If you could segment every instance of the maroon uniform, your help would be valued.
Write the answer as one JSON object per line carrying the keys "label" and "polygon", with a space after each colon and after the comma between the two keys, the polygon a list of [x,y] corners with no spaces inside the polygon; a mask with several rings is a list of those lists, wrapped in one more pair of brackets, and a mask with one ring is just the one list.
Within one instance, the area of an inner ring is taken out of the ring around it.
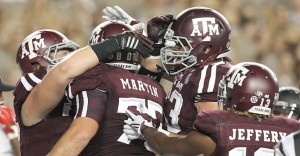
{"label": "maroon uniform", "polygon": [[60,104],[51,112],[45,117],[45,119],[35,125],[31,126],[24,126],[22,122],[21,113],[21,109],[23,104],[33,87],[35,87],[37,83],[39,83],[44,76],[43,74],[30,73],[23,76],[19,81],[15,90],[14,95],[15,96],[14,103],[14,108],[16,116],[16,120],[19,126],[20,130],[20,148],[22,156],[45,156],[51,149],[57,141],[67,129],[72,121],[73,118],[69,116],[68,111],[70,109],[71,103],[66,100],[67,99],[62,100]]}
{"label": "maroon uniform", "polygon": [[[75,117],[88,117],[92,118],[99,123],[99,128],[97,133],[90,142],[81,154],[82,155],[89,155],[93,156],[102,155],[154,155],[154,153],[147,151],[142,140],[138,140],[130,141],[124,133],[123,135],[123,129],[124,121],[128,118],[125,112],[128,106],[136,106],[139,111],[147,110],[151,116],[155,116],[163,121],[162,112],[162,105],[165,99],[165,93],[162,87],[154,80],[148,77],[132,73],[121,68],[108,65],[100,63],[101,64],[84,73],[84,74],[76,78],[70,85],[68,95],[76,99],[78,111]],[[89,80],[87,79],[92,79],[93,83],[97,83],[96,88],[97,89],[79,92],[84,84],[79,82]],[[157,115],[155,111],[161,112]]]}
{"label": "maroon uniform", "polygon": [[259,121],[255,119],[243,116],[237,115],[231,112],[227,111],[201,111],[198,115],[194,124],[195,129],[200,132],[210,136],[217,144],[216,149],[213,155],[220,156],[240,156],[269,155],[273,155],[273,148],[282,138],[291,133],[295,131],[300,129],[300,123],[295,120],[291,120],[283,117],[279,117],[275,116],[270,118],[263,119]]}
{"label": "maroon uniform", "polygon": [[177,76],[173,83],[172,89],[169,94],[165,104],[165,108],[164,110],[168,124],[166,129],[171,132],[185,135],[194,130],[192,126],[197,114],[197,110],[194,105],[194,103],[199,102],[209,102],[207,101],[216,102],[217,100],[217,94],[219,81],[222,79],[223,75],[225,75],[231,66],[231,62],[223,61],[209,65],[206,65],[200,68],[197,68],[180,76]]}

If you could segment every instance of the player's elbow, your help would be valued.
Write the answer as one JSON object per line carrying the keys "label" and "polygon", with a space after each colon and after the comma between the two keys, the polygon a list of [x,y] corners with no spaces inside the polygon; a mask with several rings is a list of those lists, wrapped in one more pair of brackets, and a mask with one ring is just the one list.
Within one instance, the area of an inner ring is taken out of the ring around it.
{"label": "player's elbow", "polygon": [[22,122],[24,126],[32,126],[36,124],[42,120],[43,119],[38,117],[34,114],[32,114],[30,110],[25,110],[27,109],[23,108],[21,114]]}

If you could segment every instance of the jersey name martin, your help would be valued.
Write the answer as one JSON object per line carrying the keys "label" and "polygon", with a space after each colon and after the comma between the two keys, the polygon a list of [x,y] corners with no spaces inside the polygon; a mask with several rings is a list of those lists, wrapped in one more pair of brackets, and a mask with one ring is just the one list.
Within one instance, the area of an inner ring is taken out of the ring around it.
{"label": "jersey name martin", "polygon": [[121,77],[120,81],[122,85],[123,89],[136,90],[145,92],[149,93],[154,96],[156,97],[160,97],[158,95],[158,88],[139,80],[131,79],[127,79],[129,78],[123,79]]}
{"label": "jersey name martin", "polygon": [[277,143],[278,142],[288,134],[284,132],[273,131],[269,130],[247,129],[244,129],[242,128],[240,129],[232,129],[232,132],[228,139],[234,141],[232,140],[249,141],[258,141],[269,142],[273,142]]}

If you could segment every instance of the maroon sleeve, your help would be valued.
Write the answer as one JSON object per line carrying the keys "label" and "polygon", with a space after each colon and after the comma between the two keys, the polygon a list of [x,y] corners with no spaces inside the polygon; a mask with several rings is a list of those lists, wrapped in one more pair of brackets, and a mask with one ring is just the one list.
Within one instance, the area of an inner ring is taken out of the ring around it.
{"label": "maroon sleeve", "polygon": [[[42,78],[46,75],[42,74],[36,73],[28,73],[20,78],[14,91],[14,109],[16,113],[16,114],[21,114],[21,109],[24,102],[31,91],[37,84],[41,82]],[[21,117],[18,115],[16,117],[17,122],[22,123]]]}
{"label": "maroon sleeve", "polygon": [[76,108],[77,112],[75,117],[88,117],[93,119],[99,123],[100,125],[100,123],[104,117],[105,113],[106,106],[105,105],[107,97],[106,91],[105,93],[104,91],[97,89],[93,89],[95,90],[82,91],[78,94],[76,96],[75,101],[77,109]]}
{"label": "maroon sleeve", "polygon": [[75,95],[79,93],[80,91],[91,90],[95,89],[96,87],[102,83],[101,80],[102,73],[98,72],[102,70],[102,66],[100,64],[96,66],[87,71],[74,79],[73,80],[67,87],[66,90],[66,95],[68,98],[69,99],[73,99]]}

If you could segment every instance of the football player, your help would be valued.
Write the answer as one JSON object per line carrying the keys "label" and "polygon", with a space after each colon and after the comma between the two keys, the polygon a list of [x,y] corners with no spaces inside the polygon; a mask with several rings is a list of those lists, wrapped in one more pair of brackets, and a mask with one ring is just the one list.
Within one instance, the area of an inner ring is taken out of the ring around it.
{"label": "football player", "polygon": [[279,89],[276,75],[267,67],[261,64],[250,62],[243,62],[232,67],[220,82],[218,92],[218,103],[223,105],[223,110],[211,110],[201,111],[197,116],[193,125],[196,130],[183,137],[168,137],[164,134],[157,131],[156,125],[142,124],[148,121],[150,117],[135,110],[128,110],[126,114],[133,120],[133,124],[138,125],[136,130],[143,134],[150,147],[161,155],[196,155],[198,154],[222,156],[263,155],[273,155],[274,151],[272,147],[284,137],[300,128],[300,122],[280,116],[272,116],[273,107],[278,99],[278,95]]}
{"label": "football player", "polygon": [[[163,101],[165,100],[165,93],[163,88],[156,81],[149,77],[142,75],[136,74],[141,60],[140,54],[136,51],[121,50],[107,57],[103,62],[74,79],[67,89],[69,99],[76,99],[76,105],[78,111],[76,112],[75,119],[71,125],[71,127],[53,148],[49,155],[82,155],[86,156],[109,155],[154,155],[154,153],[147,150],[144,144],[145,140],[137,140],[131,141],[123,132],[123,128],[124,122],[127,118],[125,112],[129,106],[135,107],[140,111],[147,113],[158,120],[163,121],[162,108]],[[125,31],[132,31],[136,30],[132,26],[121,21],[107,21],[98,25],[93,31],[89,43],[91,45],[102,42],[110,37],[123,33]],[[94,84],[95,88],[91,90],[77,92],[87,83]],[[75,141],[69,141],[85,133],[84,138],[79,138]],[[78,101],[77,99],[82,99],[86,102]]]}
{"label": "football player", "polygon": [[[16,57],[16,61],[20,68],[23,76],[20,79],[14,92],[14,107],[16,115],[16,120],[19,126],[20,134],[20,149],[22,155],[46,155],[57,140],[69,126],[72,120],[68,113],[71,103],[66,99],[60,100],[58,107],[56,108],[45,117],[38,121],[34,120],[38,112],[37,110],[44,102],[42,101],[47,101],[47,97],[38,94],[47,94],[47,90],[36,89],[49,69],[69,53],[79,48],[79,46],[74,42],[70,40],[64,35],[56,30],[46,29],[38,30],[28,35],[23,41],[18,50]],[[38,93],[33,90],[39,90],[41,91]],[[48,91],[52,91],[50,87]],[[41,97],[40,101],[37,99]],[[39,102],[35,102],[34,100],[39,101]]]}
{"label": "football player", "polygon": [[294,119],[299,120],[300,114],[300,93],[299,88],[286,86],[287,87],[281,87],[279,90],[279,99],[275,106],[273,113],[275,115],[279,115]]}
{"label": "football player", "polygon": [[[169,75],[173,76],[174,80],[164,105],[164,114],[167,121],[167,125],[165,129],[170,136],[185,135],[193,131],[193,123],[196,118],[197,113],[203,110],[218,110],[217,95],[218,83],[234,63],[227,57],[231,51],[230,46],[230,40],[231,26],[225,17],[220,13],[210,8],[202,7],[194,7],[182,11],[175,19],[170,15],[158,16],[151,19],[147,24],[147,35],[154,43],[154,50],[149,58],[143,60],[139,73],[147,75],[152,75],[156,73],[155,77],[161,77],[163,71]],[[123,15],[118,18],[116,17],[117,13],[125,13],[118,7],[114,7],[115,12],[107,15],[114,19],[122,20],[122,17],[128,17],[127,15]]]}
{"label": "football player", "polygon": [[[145,46],[144,42],[136,36],[126,34],[113,37],[102,43],[97,44],[78,49],[78,45],[59,32],[47,29],[43,29],[34,32],[26,37],[19,48],[16,59],[17,63],[20,67],[23,74],[18,83],[14,93],[15,97],[14,102],[14,106],[16,114],[16,119],[19,125],[20,131],[21,155],[46,155],[69,126],[73,118],[68,114],[70,109],[70,103],[64,95],[66,86],[77,76],[96,65],[109,55],[122,49],[139,51],[144,57],[148,56],[149,49]],[[93,82],[90,86],[87,82],[83,89],[87,90],[95,87]],[[68,54],[76,49],[76,53]]]}
{"label": "football player", "polygon": [[233,64],[228,57],[230,51],[230,38],[231,28],[226,18],[221,14],[215,10],[203,7],[195,7],[184,10],[179,14],[172,23],[170,29],[167,30],[164,39],[168,42],[173,43],[173,45],[162,47],[160,53],[163,69],[170,75],[176,75],[171,90],[168,95],[165,104],[164,112],[167,120],[167,126],[166,130],[176,134],[185,135],[193,131],[193,122],[195,121],[197,113],[203,110],[218,110],[217,97],[218,83],[230,68]]}

